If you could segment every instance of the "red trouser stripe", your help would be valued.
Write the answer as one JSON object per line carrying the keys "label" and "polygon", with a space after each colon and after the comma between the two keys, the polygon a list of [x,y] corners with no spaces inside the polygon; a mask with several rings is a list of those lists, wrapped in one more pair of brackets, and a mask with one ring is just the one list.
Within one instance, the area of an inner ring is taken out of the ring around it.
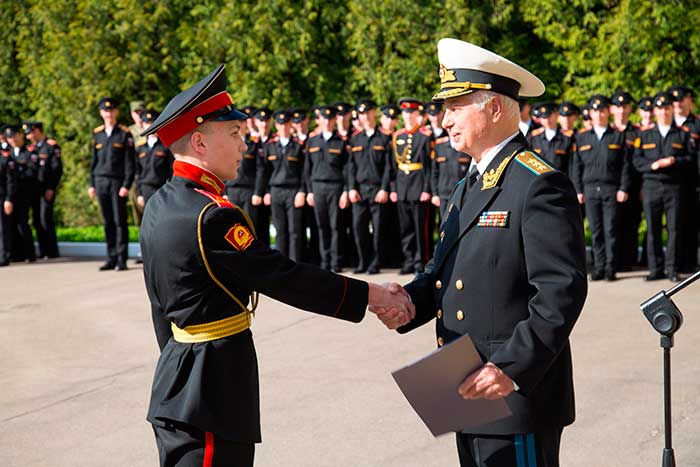
{"label": "red trouser stripe", "polygon": [[211,432],[205,432],[205,448],[203,460],[203,467],[212,467],[213,463],[214,447],[214,434]]}

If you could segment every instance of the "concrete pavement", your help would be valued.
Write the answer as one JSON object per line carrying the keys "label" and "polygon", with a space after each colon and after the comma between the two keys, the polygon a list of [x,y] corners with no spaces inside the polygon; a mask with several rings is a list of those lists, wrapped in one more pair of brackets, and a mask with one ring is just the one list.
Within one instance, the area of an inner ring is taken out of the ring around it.
{"label": "concrete pavement", "polygon": [[[57,261],[0,268],[0,466],[154,466],[158,463],[153,436],[145,417],[152,374],[158,353],[150,322],[150,314],[140,267],[124,272],[97,272],[98,261]],[[263,297],[253,327],[260,368],[263,439],[256,452],[257,466],[363,466],[414,467],[458,465],[453,436],[433,438],[398,390],[389,372],[434,349],[434,330],[430,324],[404,337],[387,331],[370,315],[358,326],[295,310]],[[578,420],[563,433],[562,466],[660,466],[663,443],[662,360],[659,340],[639,311],[639,303],[660,289],[672,286],[669,282],[644,283],[641,273],[622,274],[623,279],[614,283],[591,283],[587,304],[572,337]],[[700,331],[700,284],[693,285],[674,298],[687,320],[676,337],[673,359],[674,444],[678,466],[700,466],[700,360],[696,357]],[[405,282],[409,278],[387,272],[371,280]]]}

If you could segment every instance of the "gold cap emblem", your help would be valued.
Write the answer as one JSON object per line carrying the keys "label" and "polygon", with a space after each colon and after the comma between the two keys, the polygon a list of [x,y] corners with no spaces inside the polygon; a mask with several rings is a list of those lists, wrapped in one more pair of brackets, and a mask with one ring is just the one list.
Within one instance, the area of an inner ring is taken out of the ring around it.
{"label": "gold cap emblem", "polygon": [[439,76],[442,84],[443,83],[452,81],[456,81],[456,78],[454,70],[447,69],[444,65],[441,64],[439,70]]}

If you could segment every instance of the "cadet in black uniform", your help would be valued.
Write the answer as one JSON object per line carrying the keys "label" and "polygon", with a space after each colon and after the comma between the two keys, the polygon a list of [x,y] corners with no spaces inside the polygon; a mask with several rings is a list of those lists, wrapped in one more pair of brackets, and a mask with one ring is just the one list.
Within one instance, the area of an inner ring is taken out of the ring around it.
{"label": "cadet in black uniform", "polygon": [[[647,260],[650,273],[644,280],[656,280],[668,277],[675,282],[680,280],[678,268],[680,261],[678,256],[682,248],[679,242],[681,216],[682,189],[685,178],[685,171],[691,164],[691,145],[689,133],[673,124],[672,96],[665,92],[659,92],[654,98],[654,112],[657,123],[650,128],[641,130],[634,144],[633,165],[642,175],[643,181],[642,185],[643,203],[647,227]],[[668,235],[665,263],[665,272],[662,245],[662,217],[665,213]]]}
{"label": "cadet in black uniform", "polygon": [[391,195],[392,201],[398,201],[398,205],[401,239],[404,261],[400,273],[405,274],[423,271],[426,259],[430,254],[427,250],[427,205],[431,198],[430,176],[431,152],[431,131],[420,126],[420,113],[423,108],[423,103],[413,98],[404,98],[398,101],[405,127],[394,134],[392,163],[395,176],[395,191]]}
{"label": "cadet in black uniform", "polygon": [[579,107],[570,101],[565,101],[560,104],[558,111],[559,115],[558,122],[561,129],[564,130],[573,132],[575,134],[576,129],[575,127],[576,121],[581,113]]}
{"label": "cadet in black uniform", "polygon": [[432,201],[434,205],[439,206],[441,224],[446,218],[450,195],[459,181],[466,176],[471,163],[471,156],[455,149],[454,143],[450,138],[448,134],[446,134],[434,140],[434,157],[432,162],[431,179],[432,177],[431,186],[433,196]]}
{"label": "cadet in black uniform", "polygon": [[338,220],[341,197],[346,190],[346,166],[348,158],[344,140],[335,131],[336,108],[332,106],[327,106],[320,109],[318,133],[310,137],[307,146],[307,155],[304,170],[307,189],[307,202],[314,207],[320,240],[321,267],[336,272],[342,271],[338,246],[339,242],[339,231]]}
{"label": "cadet in black uniform", "polygon": [[532,106],[527,98],[519,98],[518,100],[520,112],[519,128],[524,137],[529,141],[530,136],[532,131],[540,127],[538,123],[532,120]]}
{"label": "cadet in black uniform", "polygon": [[271,205],[272,221],[276,231],[276,248],[283,254],[295,261],[302,261],[303,211],[306,196],[303,175],[305,159],[305,151],[303,143],[292,135],[291,111],[279,110],[273,114],[277,133],[263,145],[263,155],[258,164],[257,171],[255,194],[264,198],[264,204]]}
{"label": "cadet in black uniform", "polygon": [[[12,157],[11,150],[8,143],[7,147],[0,148],[0,204],[2,208],[0,211],[0,266],[8,266],[11,254],[11,229],[12,225],[10,216],[12,215],[14,208],[14,204],[17,188],[15,169],[15,163]],[[5,127],[3,130],[3,138],[6,129]]]}
{"label": "cadet in black uniform", "polygon": [[395,131],[398,124],[398,119],[400,112],[399,108],[393,103],[389,103],[381,107],[380,124],[380,131],[387,135],[392,136]]}
{"label": "cadet in black uniform", "polygon": [[[156,135],[151,135],[147,138],[144,138],[143,144],[136,148],[137,159],[136,172],[137,177],[136,188],[137,202],[142,210],[152,195],[172,177],[172,168],[174,160],[172,153],[162,142]],[[160,115],[155,111],[151,109],[143,112],[142,119],[145,131]]]}
{"label": "cadet in black uniform", "polygon": [[630,163],[629,150],[626,145],[624,133],[618,131],[609,125],[609,101],[606,96],[596,95],[589,100],[589,113],[594,127],[590,130],[583,130],[576,135],[576,149],[574,159],[573,178],[580,205],[585,203],[592,236],[593,264],[591,280],[600,280],[604,278],[609,281],[616,280],[617,257],[618,251],[617,247],[619,223],[619,204],[628,201],[630,186]]}
{"label": "cadet in black uniform", "polygon": [[558,115],[558,107],[555,103],[539,103],[537,109],[538,109],[542,126],[532,131],[530,137],[530,143],[534,151],[546,162],[555,169],[560,171],[568,176],[571,176],[570,168],[571,164],[574,132],[572,131],[560,129],[557,123]]}
{"label": "cadet in black uniform", "polygon": [[[194,467],[220,465],[242,467],[253,466],[254,444],[261,441],[257,361],[250,327],[259,292],[288,304],[316,313],[354,322],[362,321],[367,305],[394,305],[394,309],[379,316],[389,327],[394,328],[411,318],[413,308],[405,297],[381,287],[323,271],[313,266],[293,262],[278,252],[271,250],[257,239],[253,224],[245,212],[222,197],[224,185],[220,178],[232,178],[245,148],[240,128],[245,115],[235,110],[225,88],[225,77],[222,65],[202,81],[174,98],[146,134],[157,132],[162,141],[172,149],[176,157],[173,179],[154,195],[145,208],[141,236],[145,280],[161,354],[155,372],[147,420],[153,425],[162,466]],[[207,131],[198,131],[202,124],[207,126]]]}
{"label": "cadet in black uniform", "polygon": [[[13,238],[13,251],[17,252],[17,259],[33,263],[36,259],[36,255],[32,230],[29,225],[30,209],[34,211],[38,208],[41,186],[40,177],[43,178],[44,167],[40,167],[39,157],[33,145],[27,146],[24,133],[15,127],[7,127],[5,134],[11,148],[11,155],[14,165],[17,186],[13,211],[13,217],[16,227],[17,238]],[[35,213],[34,218],[38,219],[38,213]]]}
{"label": "cadet in black uniform", "polygon": [[28,138],[32,143],[39,158],[39,175],[40,181],[39,196],[33,207],[33,224],[37,233],[37,237],[39,248],[39,256],[43,258],[57,258],[59,254],[54,216],[54,206],[56,198],[57,189],[63,173],[63,168],[60,147],[54,139],[47,139],[43,131],[43,122],[33,121],[24,123],[23,128]]}
{"label": "cadet in black uniform", "polygon": [[468,43],[444,38],[438,44],[442,89],[433,99],[445,99],[446,114],[443,123],[459,149],[474,156],[478,173],[473,182],[460,182],[451,198],[448,217],[441,227],[441,237],[431,263],[406,288],[416,306],[417,317],[398,331],[406,332],[435,319],[437,346],[442,346],[468,333],[486,364],[468,376],[456,390],[464,399],[505,399],[513,415],[498,421],[466,429],[456,434],[457,448],[462,467],[512,467],[517,465],[558,466],[561,430],[574,421],[574,396],[569,335],[582,309],[587,293],[583,228],[571,180],[549,166],[532,152],[518,129],[518,111],[515,97],[542,95],[545,85],[528,71],[495,54]]}
{"label": "cadet in black uniform", "polygon": [[251,127],[255,128],[254,123],[251,123],[256,110],[250,106],[246,106],[240,110],[247,116],[246,125],[242,132],[247,148],[239,167],[237,175],[234,179],[225,180],[225,196],[234,204],[240,207],[254,219],[254,208],[251,203],[254,190],[256,174],[259,137],[254,135],[250,131]]}
{"label": "cadet in black uniform", "polygon": [[[378,274],[381,262],[381,239],[385,229],[384,209],[389,199],[391,176],[391,137],[378,130],[376,122],[376,103],[370,100],[364,99],[356,103],[355,110],[364,129],[350,138],[349,144],[350,148],[348,172],[349,199],[352,204],[353,214],[353,227],[359,263],[354,273]],[[371,243],[369,229],[371,219],[372,234]]]}
{"label": "cadet in black uniform", "polygon": [[133,182],[135,173],[135,157],[133,137],[126,126],[118,123],[119,110],[115,100],[106,97],[100,100],[99,111],[105,124],[93,129],[92,158],[88,193],[91,199],[97,198],[103,215],[105,237],[107,245],[108,259],[98,270],[127,270],[128,246],[128,229],[126,205],[130,187]]}

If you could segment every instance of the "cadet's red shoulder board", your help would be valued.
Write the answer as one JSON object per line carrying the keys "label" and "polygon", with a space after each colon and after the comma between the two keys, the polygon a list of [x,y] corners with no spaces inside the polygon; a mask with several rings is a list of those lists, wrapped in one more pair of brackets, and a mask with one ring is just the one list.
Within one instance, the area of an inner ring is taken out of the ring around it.
{"label": "cadet's red shoulder board", "polygon": [[254,240],[254,237],[251,231],[245,226],[237,222],[233,227],[230,228],[224,237],[236,250],[241,251],[247,249]]}
{"label": "cadet's red shoulder board", "polygon": [[217,204],[218,207],[222,207],[233,208],[234,206],[230,201],[223,197],[198,188],[194,188],[194,190],[210,199]]}

